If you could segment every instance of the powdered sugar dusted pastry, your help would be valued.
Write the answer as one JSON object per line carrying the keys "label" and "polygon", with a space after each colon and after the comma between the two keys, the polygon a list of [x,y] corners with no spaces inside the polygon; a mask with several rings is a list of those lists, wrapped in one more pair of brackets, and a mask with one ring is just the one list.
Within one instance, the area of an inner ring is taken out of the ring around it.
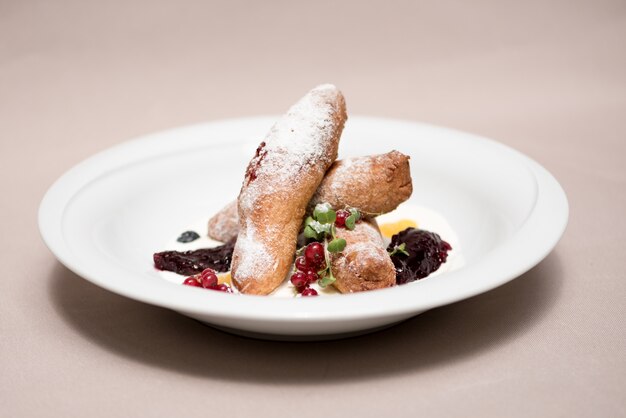
{"label": "powdered sugar dusted pastry", "polygon": [[345,159],[333,164],[311,200],[312,207],[321,202],[328,202],[333,208],[351,207],[358,208],[360,212],[372,215],[377,215],[389,212],[397,208],[399,204],[407,200],[412,193],[412,183],[409,164],[409,157],[395,150],[385,154]]}
{"label": "powdered sugar dusted pastry", "polygon": [[[354,207],[367,214],[382,214],[392,211],[400,204],[408,199],[412,192],[412,183],[410,174],[409,157],[397,151],[392,151],[385,154],[353,158],[335,161],[325,175],[323,180],[309,204],[309,210],[317,204],[326,202],[335,208]],[[235,202],[232,202],[211,218],[208,225],[208,234],[211,238],[224,242],[236,237],[238,230],[238,216]]]}
{"label": "powdered sugar dusted pastry", "polygon": [[386,250],[385,245],[375,220],[371,219],[366,219],[355,225],[354,231],[343,228],[337,228],[337,236],[346,240],[347,244],[341,253],[331,254],[332,270],[336,280],[332,285],[342,293],[349,293],[384,288],[394,286],[396,282],[396,273],[394,265]]}
{"label": "powdered sugar dusted pastry", "polygon": [[297,237],[307,205],[323,178],[324,174],[337,157],[338,142],[347,116],[343,96],[334,85],[321,85],[312,90],[298,102],[273,126],[248,166],[243,185],[238,199],[239,233],[233,255],[232,268],[232,281],[242,293],[262,295],[270,294],[285,278],[293,262]]}

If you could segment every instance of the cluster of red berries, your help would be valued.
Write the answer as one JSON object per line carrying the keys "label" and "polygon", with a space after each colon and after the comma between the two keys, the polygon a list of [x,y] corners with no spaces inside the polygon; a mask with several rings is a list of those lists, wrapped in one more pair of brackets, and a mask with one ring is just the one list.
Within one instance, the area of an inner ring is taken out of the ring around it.
{"label": "cluster of red berries", "polygon": [[296,290],[304,296],[317,296],[318,294],[316,290],[310,287],[310,285],[316,282],[319,277],[317,271],[325,265],[325,257],[324,246],[318,242],[312,242],[304,249],[304,255],[296,258],[295,263],[296,271],[290,278],[291,283],[295,286]]}
{"label": "cluster of red berries", "polygon": [[218,278],[215,271],[209,268],[207,268],[197,275],[188,277],[184,280],[183,285],[198,287],[230,293],[232,293],[232,290],[226,283],[218,284]]}

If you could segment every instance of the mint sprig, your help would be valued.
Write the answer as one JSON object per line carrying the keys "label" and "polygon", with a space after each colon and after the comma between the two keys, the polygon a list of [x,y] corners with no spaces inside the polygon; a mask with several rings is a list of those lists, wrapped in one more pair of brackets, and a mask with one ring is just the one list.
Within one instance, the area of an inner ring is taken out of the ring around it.
{"label": "mint sprig", "polygon": [[410,254],[406,249],[406,245],[405,243],[401,243],[400,245],[395,246],[391,252],[389,252],[389,257],[393,256],[398,253],[403,254],[407,256],[411,255]]}
{"label": "mint sprig", "polygon": [[312,239],[318,241],[322,241],[327,234],[331,234],[333,225],[331,224],[325,224],[321,223],[310,216],[306,218],[304,225],[304,230],[303,232],[306,238]]}
{"label": "mint sprig", "polygon": [[346,246],[346,240],[342,238],[335,238],[327,244],[327,250],[331,253],[338,253],[342,251]]}
{"label": "mint sprig", "polygon": [[329,267],[327,274],[323,277],[318,280],[318,284],[323,288],[333,284],[336,280],[336,279],[332,274],[332,272]]}
{"label": "mint sprig", "polygon": [[[324,269],[318,272],[319,276],[318,283],[320,287],[324,288],[335,282],[336,278],[333,274],[331,266],[330,255],[339,253],[343,251],[347,244],[345,239],[337,237],[335,223],[337,213],[329,203],[321,203],[316,205],[311,216],[309,216],[305,219],[303,232],[305,237],[316,241],[324,243],[326,265]],[[349,230],[353,230],[361,216],[359,211],[355,208],[345,209],[350,212],[350,216],[345,219],[345,227]],[[403,247],[397,251],[404,251]]]}
{"label": "mint sprig", "polygon": [[349,208],[350,215],[345,221],[345,227],[350,230],[354,230],[356,223],[360,218],[360,214],[358,210],[353,208]]}
{"label": "mint sprig", "polygon": [[305,237],[309,239],[318,240],[320,239],[319,234],[311,225],[311,223],[315,220],[311,217],[307,217],[304,224],[304,228],[303,233]]}
{"label": "mint sprig", "polygon": [[[317,282],[323,288],[332,285],[337,279],[333,274],[330,259],[330,254],[338,254],[346,248],[346,240],[342,238],[337,238],[336,234],[335,223],[337,219],[337,213],[329,203],[318,203],[313,210],[313,214],[305,219],[304,224],[304,237],[324,243],[324,256],[326,263],[326,267],[318,273],[320,277]],[[350,211],[349,228],[351,231],[359,218],[359,212],[355,209]]]}
{"label": "mint sprig", "polygon": [[328,203],[321,203],[316,205],[314,209],[313,216],[315,220],[322,224],[333,224],[336,219],[336,213]]}

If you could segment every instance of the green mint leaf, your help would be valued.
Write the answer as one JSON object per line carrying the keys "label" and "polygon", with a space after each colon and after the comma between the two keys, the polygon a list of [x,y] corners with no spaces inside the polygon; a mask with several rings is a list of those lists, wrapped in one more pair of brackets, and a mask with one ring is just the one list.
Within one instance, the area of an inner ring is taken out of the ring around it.
{"label": "green mint leaf", "polygon": [[336,213],[328,203],[320,203],[322,204],[317,204],[315,208],[313,213],[313,217],[319,222],[323,224],[331,224],[335,222],[336,217]]}
{"label": "green mint leaf", "polygon": [[318,220],[318,216],[331,210],[333,209],[329,203],[320,203],[315,206],[313,213],[313,217]]}
{"label": "green mint leaf", "polygon": [[405,243],[401,243],[400,245],[394,247],[394,249],[388,254],[391,256],[393,256],[398,253],[404,254],[404,255],[408,256],[410,255],[408,251],[406,249],[406,245]]}
{"label": "green mint leaf", "polygon": [[317,231],[309,225],[307,225],[304,229],[304,236],[307,238],[317,240],[319,239],[319,235]]}
{"label": "green mint leaf", "polygon": [[314,230],[319,234],[330,234],[331,230],[332,224],[324,224],[317,221],[313,221],[309,223],[308,227],[312,228]]}
{"label": "green mint leaf", "polygon": [[308,216],[303,223],[303,232],[310,224],[310,223],[314,221],[314,218],[310,216]]}
{"label": "green mint leaf", "polygon": [[346,243],[345,239],[340,238],[336,238],[329,242],[327,246],[328,251],[332,253],[336,253],[340,252],[345,248],[346,244]]}
{"label": "green mint leaf", "polygon": [[[331,231],[331,224],[323,224],[317,221],[312,217],[309,216],[305,219],[304,224],[304,233],[305,237],[314,239],[318,240],[323,238],[325,236],[322,234],[329,234]],[[314,231],[315,233],[311,232]]]}
{"label": "green mint leaf", "polygon": [[349,210],[350,214],[355,216],[357,221],[359,220],[361,216],[359,211],[358,210],[354,208],[350,208]]}
{"label": "green mint leaf", "polygon": [[336,219],[336,212],[332,209],[327,212],[321,213],[318,215],[317,219],[320,223],[327,224],[334,224],[334,223]]}
{"label": "green mint leaf", "polygon": [[401,243],[397,248],[397,251],[407,256],[411,255],[409,253],[406,249],[406,245],[405,243]]}
{"label": "green mint leaf", "polygon": [[356,216],[353,212],[345,221],[345,227],[349,230],[354,230],[356,223],[356,222],[358,219],[358,213]]}
{"label": "green mint leaf", "polygon": [[324,288],[330,285],[336,281],[336,278],[333,276],[331,271],[329,270],[327,275],[322,278],[318,280],[318,285],[323,288]]}

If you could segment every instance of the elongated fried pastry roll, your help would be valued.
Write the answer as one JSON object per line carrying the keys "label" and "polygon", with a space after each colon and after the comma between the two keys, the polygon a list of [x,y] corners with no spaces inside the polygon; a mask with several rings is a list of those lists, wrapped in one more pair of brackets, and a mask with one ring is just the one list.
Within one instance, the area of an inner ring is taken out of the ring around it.
{"label": "elongated fried pastry roll", "polygon": [[[400,204],[408,199],[412,192],[412,184],[408,156],[394,150],[385,154],[353,158],[335,161],[328,171],[309,204],[310,210],[318,203],[328,202],[335,208],[354,207],[367,214],[382,214],[392,211]],[[238,218],[236,202],[231,202],[208,221],[208,236],[221,242],[226,242],[234,238],[238,232]]]}
{"label": "elongated fried pastry roll", "polygon": [[384,288],[394,286],[396,282],[396,272],[393,263],[386,250],[384,242],[375,220],[371,218],[356,224],[354,231],[343,228],[337,228],[336,235],[346,240],[347,244],[341,253],[331,254],[332,272],[336,279],[332,285],[342,293],[350,293]]}
{"label": "elongated fried pastry roll", "polygon": [[327,202],[334,208],[352,207],[367,215],[378,215],[392,211],[401,203],[407,200],[412,193],[412,183],[409,164],[409,157],[395,150],[385,154],[352,158],[341,160],[332,165],[310,203],[312,209],[317,203]]}
{"label": "elongated fried pastry roll", "polygon": [[239,232],[233,254],[232,269],[232,281],[241,293],[263,295],[270,294],[285,278],[293,262],[297,237],[307,205],[321,182],[325,173],[336,158],[339,140],[347,115],[343,96],[334,85],[321,85],[312,90],[298,102],[273,126],[248,166],[243,185],[238,200]]}

